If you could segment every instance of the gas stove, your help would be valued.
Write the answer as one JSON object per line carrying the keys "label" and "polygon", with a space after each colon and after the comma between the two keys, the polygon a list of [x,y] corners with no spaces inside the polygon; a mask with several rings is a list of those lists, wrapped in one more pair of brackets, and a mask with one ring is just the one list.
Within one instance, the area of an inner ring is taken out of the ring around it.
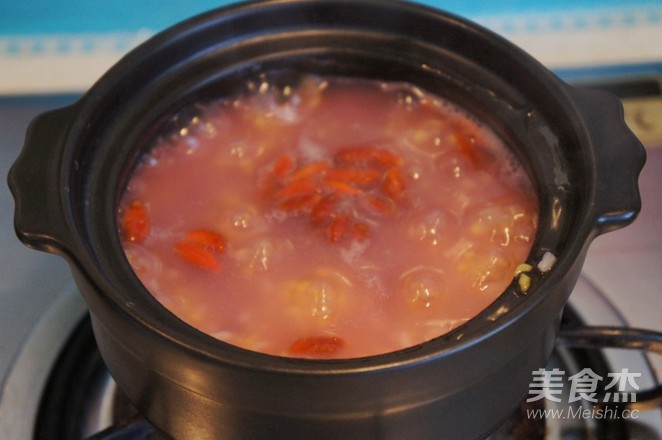
{"label": "gas stove", "polygon": [[[0,438],[10,440],[58,438],[160,438],[160,434],[139,416],[114,384],[96,350],[83,300],[74,284],[67,266],[61,258],[27,249],[18,240],[13,231],[13,201],[5,184],[0,189],[0,383]],[[627,122],[646,146],[648,159],[640,180],[643,208],[639,218],[627,228],[598,237],[591,246],[581,275],[564,316],[565,325],[602,325],[635,327],[662,331],[660,287],[662,283],[662,200],[659,196],[662,180],[662,57],[646,49],[641,57],[631,54],[619,58],[608,52],[604,41],[594,46],[598,52],[591,63],[579,49],[588,43],[579,23],[572,24],[578,43],[564,59],[558,58],[558,45],[570,37],[558,34],[552,45],[541,36],[540,27],[547,33],[568,27],[573,15],[561,15],[557,22],[531,11],[522,22],[477,15],[478,20],[511,38],[544,62],[548,62],[561,77],[577,85],[611,90],[623,99]],[[554,408],[554,401],[526,399],[516,414],[492,435],[491,439],[524,438],[574,439],[587,438],[662,439],[662,412],[659,408],[643,411],[628,419],[581,412],[584,407],[560,408],[573,412],[562,417],[548,416],[543,422],[530,411]],[[0,95],[0,175],[5,176],[20,150],[28,124],[37,114],[75,102],[91,77],[79,77],[77,82],[48,89],[37,88],[20,90],[5,88],[5,95]],[[594,353],[559,346],[545,368],[545,372],[562,371],[567,378],[587,368],[602,376],[627,370],[641,374],[635,383],[642,389],[651,389],[662,377],[662,359],[630,350],[606,350]],[[661,8],[650,7],[646,24],[652,27],[661,20],[652,14]],[[0,94],[7,83],[0,72]],[[534,27],[538,27],[535,39],[528,38]],[[110,437],[117,432],[124,433],[124,437]],[[532,372],[532,393],[536,375]]]}

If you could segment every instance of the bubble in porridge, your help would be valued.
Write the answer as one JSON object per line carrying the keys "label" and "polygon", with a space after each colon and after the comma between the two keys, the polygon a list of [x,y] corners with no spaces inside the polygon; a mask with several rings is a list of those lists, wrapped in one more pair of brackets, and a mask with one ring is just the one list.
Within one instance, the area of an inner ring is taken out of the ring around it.
{"label": "bubble in porridge", "polygon": [[434,208],[429,210],[424,211],[414,218],[410,224],[408,232],[412,239],[419,242],[428,244],[430,246],[448,248],[455,244],[458,240],[460,230],[459,223],[455,215],[450,211],[439,208]]}
{"label": "bubble in porridge", "polygon": [[337,272],[330,269],[317,269],[311,274],[289,283],[284,287],[284,300],[291,319],[311,320],[317,322],[329,322],[338,320],[349,300],[349,293],[353,284],[345,277]]}
{"label": "bubble in porridge", "polygon": [[424,267],[416,267],[406,272],[400,276],[399,283],[399,292],[404,300],[409,304],[417,308],[430,309],[441,302],[442,296],[445,295],[448,287],[442,272],[436,268]]}

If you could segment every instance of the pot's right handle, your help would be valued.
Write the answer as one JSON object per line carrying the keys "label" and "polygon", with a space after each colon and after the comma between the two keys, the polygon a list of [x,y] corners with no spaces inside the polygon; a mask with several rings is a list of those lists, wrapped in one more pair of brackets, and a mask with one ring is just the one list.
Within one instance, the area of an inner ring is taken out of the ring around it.
{"label": "pot's right handle", "polygon": [[[558,344],[568,347],[587,349],[618,348],[648,351],[662,356],[662,333],[650,330],[625,327],[597,326],[588,326],[573,328],[561,329],[558,338]],[[648,410],[662,407],[662,384],[658,383],[654,388],[647,390],[637,391],[633,402],[624,402],[629,409],[636,410]]]}
{"label": "pot's right handle", "polygon": [[62,167],[66,136],[76,113],[74,105],[44,113],[35,118],[28,127],[23,148],[8,173],[8,183],[15,201],[14,226],[19,239],[28,246],[39,250],[66,255],[68,247],[67,243],[69,235],[61,194],[67,190],[68,183],[62,180]]}
{"label": "pot's right handle", "polygon": [[644,147],[625,123],[622,103],[618,97],[608,92],[572,87],[570,93],[581,115],[595,155],[596,173],[596,202],[594,208],[596,215],[598,233],[605,233],[625,226],[634,220],[641,208],[641,203],[638,185],[638,177],[645,162],[646,154]]}

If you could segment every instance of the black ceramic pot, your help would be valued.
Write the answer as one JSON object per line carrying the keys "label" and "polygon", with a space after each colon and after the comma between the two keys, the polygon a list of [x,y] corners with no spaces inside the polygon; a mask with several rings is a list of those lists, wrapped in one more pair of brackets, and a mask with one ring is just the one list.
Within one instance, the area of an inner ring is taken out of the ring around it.
{"label": "black ceramic pot", "polygon": [[[578,276],[589,243],[597,235],[629,224],[640,209],[637,179],[644,162],[644,149],[624,124],[620,102],[613,96],[569,87],[521,50],[494,34],[460,18],[415,4],[370,0],[283,0],[244,4],[214,11],[182,23],[156,36],[123,58],[76,105],[39,116],[30,126],[25,148],[8,177],[16,200],[16,230],[27,245],[65,256],[89,308],[100,351],[117,384],[151,422],[175,438],[208,439],[465,439],[485,436],[525,398],[533,370],[543,367],[554,346],[559,317]],[[315,73],[407,81],[460,104],[506,139],[532,176],[541,202],[539,230],[528,261],[535,265],[548,250],[557,258],[549,273],[534,271],[532,288],[524,295],[514,282],[485,312],[449,334],[409,349],[378,356],[344,360],[312,360],[281,358],[244,350],[204,335],[173,316],[149,294],[134,275],[124,255],[115,222],[118,199],[139,154],[148,146],[147,140],[187,103],[232,93],[248,79],[266,71]]]}

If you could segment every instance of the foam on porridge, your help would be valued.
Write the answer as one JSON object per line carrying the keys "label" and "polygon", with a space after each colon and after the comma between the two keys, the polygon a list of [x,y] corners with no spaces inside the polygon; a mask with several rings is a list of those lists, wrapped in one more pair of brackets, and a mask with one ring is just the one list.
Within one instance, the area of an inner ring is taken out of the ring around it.
{"label": "foam on porridge", "polygon": [[538,203],[531,183],[501,139],[460,108],[412,85],[349,78],[305,76],[295,84],[278,87],[265,76],[235,97],[198,105],[172,119],[177,128],[159,137],[133,173],[118,210],[119,227],[128,260],[145,287],[172,313],[196,328],[226,342],[252,350],[291,357],[348,358],[391,352],[435,338],[468,321],[492,302],[511,283],[516,266],[527,258],[536,231]]}

